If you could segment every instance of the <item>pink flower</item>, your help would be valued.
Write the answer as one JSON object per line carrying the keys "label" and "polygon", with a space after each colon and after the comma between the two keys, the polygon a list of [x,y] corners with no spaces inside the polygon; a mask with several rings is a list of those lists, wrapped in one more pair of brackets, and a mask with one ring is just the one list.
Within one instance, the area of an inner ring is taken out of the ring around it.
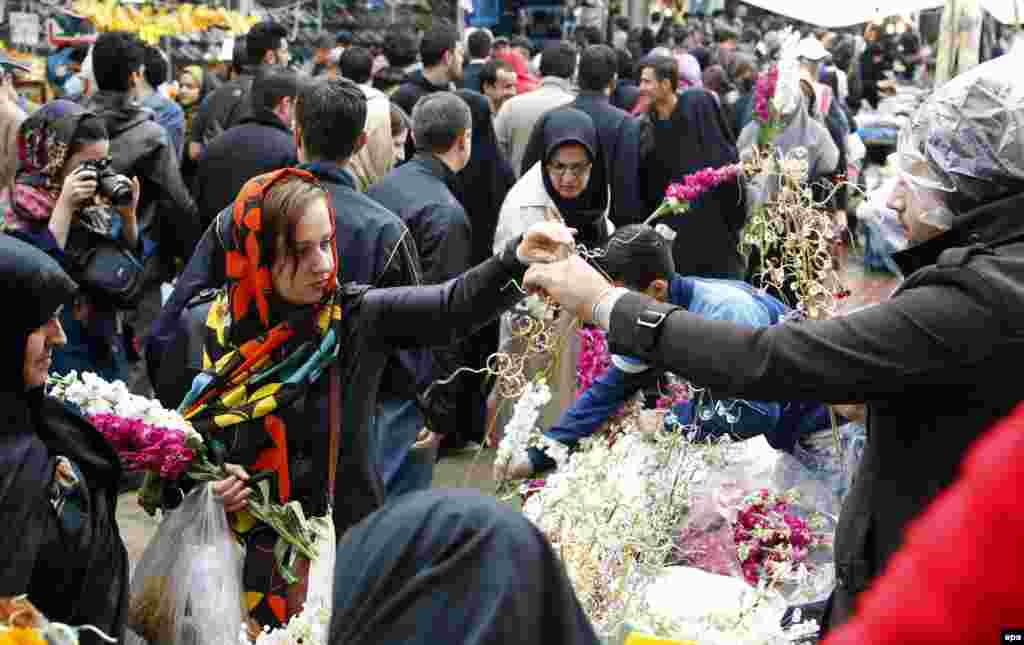
{"label": "pink flower", "polygon": [[165,478],[176,478],[187,472],[196,454],[185,445],[185,434],[179,431],[150,425],[138,419],[127,419],[110,414],[93,415],[90,420],[96,428],[110,443],[127,469],[160,473]]}
{"label": "pink flower", "polygon": [[604,331],[594,327],[582,327],[577,331],[581,346],[577,369],[577,381],[578,385],[577,396],[582,395],[595,381],[606,373],[611,364],[611,360]]}

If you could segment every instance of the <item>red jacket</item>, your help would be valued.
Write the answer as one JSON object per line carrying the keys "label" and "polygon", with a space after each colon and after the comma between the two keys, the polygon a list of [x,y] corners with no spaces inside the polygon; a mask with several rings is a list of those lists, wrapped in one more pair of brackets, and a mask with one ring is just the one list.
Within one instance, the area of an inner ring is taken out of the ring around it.
{"label": "red jacket", "polygon": [[932,503],[925,513],[910,525],[904,546],[893,556],[885,572],[859,600],[855,617],[826,640],[824,645],[942,645],[1001,643],[1001,629],[1024,629],[1024,405],[1020,406],[973,445],[961,468],[960,478]]}

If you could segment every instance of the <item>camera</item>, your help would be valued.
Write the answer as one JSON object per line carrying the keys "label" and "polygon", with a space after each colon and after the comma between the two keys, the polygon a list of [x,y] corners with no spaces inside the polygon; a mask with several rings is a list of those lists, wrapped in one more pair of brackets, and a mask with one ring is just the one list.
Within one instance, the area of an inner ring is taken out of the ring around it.
{"label": "camera", "polygon": [[133,185],[130,179],[110,168],[110,159],[84,161],[79,168],[91,171],[96,174],[98,187],[96,192],[106,198],[116,207],[130,206],[133,198]]}

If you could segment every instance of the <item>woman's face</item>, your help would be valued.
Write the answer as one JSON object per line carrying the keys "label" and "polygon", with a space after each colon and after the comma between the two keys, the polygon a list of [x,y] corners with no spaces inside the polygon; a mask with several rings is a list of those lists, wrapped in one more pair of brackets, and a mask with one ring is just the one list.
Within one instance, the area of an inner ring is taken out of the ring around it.
{"label": "woman's face", "polygon": [[320,302],[334,268],[333,248],[334,236],[330,213],[325,198],[318,198],[307,204],[305,213],[296,226],[294,249],[286,249],[283,235],[278,241],[278,252],[271,271],[273,284],[276,294],[287,303],[295,305],[311,305]]}
{"label": "woman's face", "polygon": [[52,348],[62,346],[66,343],[66,337],[59,321],[60,308],[52,318],[43,325],[32,332],[27,341],[23,369],[23,376],[27,391],[45,385],[52,360]]}
{"label": "woman's face", "polygon": [[179,78],[179,90],[177,96],[178,102],[182,105],[188,106],[193,104],[198,100],[200,89],[200,82],[190,72],[183,72]]}
{"label": "woman's face", "polygon": [[409,129],[401,130],[398,134],[393,135],[393,144],[394,158],[396,163],[404,161],[405,155],[405,147],[409,132]]}
{"label": "woman's face", "polygon": [[562,198],[571,199],[578,197],[586,189],[589,179],[592,165],[585,147],[579,144],[572,143],[560,146],[548,161],[546,170],[555,189]]}
{"label": "woman's face", "polygon": [[102,140],[95,142],[87,143],[77,146],[75,152],[65,163],[58,182],[61,186],[65,178],[85,161],[95,161],[106,159],[109,155],[109,140]]}

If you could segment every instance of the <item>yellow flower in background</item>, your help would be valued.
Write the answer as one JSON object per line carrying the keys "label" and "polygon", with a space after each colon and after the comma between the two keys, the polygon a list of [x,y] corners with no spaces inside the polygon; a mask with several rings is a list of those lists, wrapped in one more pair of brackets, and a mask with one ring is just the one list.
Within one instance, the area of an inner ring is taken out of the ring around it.
{"label": "yellow flower in background", "polygon": [[[41,632],[33,628],[20,628],[16,627],[7,630],[0,635],[0,641],[7,645],[47,645],[46,641]],[[1,640],[5,638],[9,640]]]}
{"label": "yellow flower in background", "polygon": [[625,645],[698,645],[697,641],[691,640],[680,640],[661,638],[638,632],[632,632],[627,637],[625,641]]}

